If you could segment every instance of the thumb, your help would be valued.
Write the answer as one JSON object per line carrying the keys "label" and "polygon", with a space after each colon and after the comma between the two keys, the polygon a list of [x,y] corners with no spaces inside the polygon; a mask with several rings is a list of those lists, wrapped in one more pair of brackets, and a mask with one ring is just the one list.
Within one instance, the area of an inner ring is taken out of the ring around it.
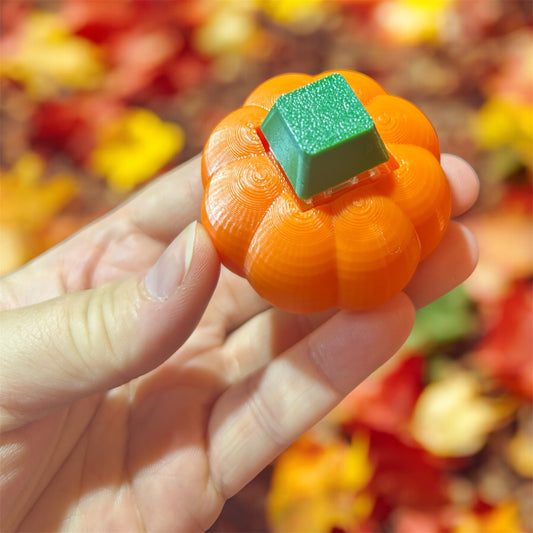
{"label": "thumb", "polygon": [[131,277],[121,281],[112,282],[95,289],[69,294],[31,306],[0,313],[0,422],[4,431],[44,416],[55,409],[66,406],[83,397],[113,388],[153,369],[173,354],[185,341],[197,325],[217,283],[219,266],[217,254],[205,230],[195,221],[177,237],[143,278]]}

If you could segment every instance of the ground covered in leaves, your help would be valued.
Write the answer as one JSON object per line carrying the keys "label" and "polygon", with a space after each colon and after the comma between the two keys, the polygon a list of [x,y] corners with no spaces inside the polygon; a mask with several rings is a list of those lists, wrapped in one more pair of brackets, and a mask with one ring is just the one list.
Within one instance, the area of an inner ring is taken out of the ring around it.
{"label": "ground covered in leaves", "polygon": [[0,274],[9,272],[118,204],[143,183],[200,151],[210,129],[264,79],[286,71],[313,73],[336,68],[358,69],[376,78],[389,92],[411,99],[426,112],[438,130],[442,150],[459,154],[469,160],[482,177],[481,199],[464,221],[475,233],[480,243],[480,266],[464,285],[420,312],[410,341],[388,365],[351,394],[341,406],[293,446],[229,503],[211,532],[348,533],[516,533],[533,531],[533,189],[533,6],[530,0],[133,0],[98,2],[91,0],[4,0],[0,8],[0,130]]}

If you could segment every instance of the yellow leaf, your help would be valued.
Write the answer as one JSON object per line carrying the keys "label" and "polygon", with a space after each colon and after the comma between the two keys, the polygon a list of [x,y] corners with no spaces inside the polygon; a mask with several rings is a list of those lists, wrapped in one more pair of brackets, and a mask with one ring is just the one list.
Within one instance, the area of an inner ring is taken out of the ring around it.
{"label": "yellow leaf", "polygon": [[299,440],[280,457],[275,466],[268,501],[268,515],[274,531],[298,531],[329,532],[333,526],[349,529],[368,517],[373,508],[373,500],[371,496],[362,492],[372,475],[372,468],[368,459],[368,440],[361,436],[355,436],[351,444],[339,441],[335,441],[325,444],[315,442],[306,436]]}
{"label": "yellow leaf", "polygon": [[377,9],[377,19],[390,37],[397,43],[409,45],[413,45],[423,42],[434,42],[439,41],[442,30],[451,15],[450,7],[454,4],[454,0],[392,0],[382,3]]}
{"label": "yellow leaf", "polygon": [[101,131],[98,144],[91,156],[91,166],[95,172],[105,177],[112,188],[121,191],[128,191],[140,183],[152,177],[174,156],[181,150],[184,144],[184,132],[178,125],[164,122],[155,114],[145,109],[130,109],[127,113],[116,120],[106,124]]}
{"label": "yellow leaf", "polygon": [[490,98],[482,107],[473,121],[473,132],[481,148],[492,150],[504,147],[511,147],[527,167],[533,170],[533,104],[517,102],[499,98]]}
{"label": "yellow leaf", "polygon": [[411,421],[411,430],[413,435],[426,449],[439,456],[458,457],[472,455],[481,449],[485,444],[488,434],[499,426],[503,420],[507,418],[515,408],[515,402],[507,399],[493,399],[483,396],[479,381],[473,372],[456,369],[443,379],[428,385],[418,399]]}
{"label": "yellow leaf", "polygon": [[300,26],[308,26],[310,31],[315,28],[324,20],[326,13],[326,8],[331,8],[331,4],[323,0],[261,0],[260,5],[261,9],[270,17],[274,20],[282,24],[296,25]]}
{"label": "yellow leaf", "polygon": [[27,250],[24,241],[24,236],[22,232],[11,226],[0,224],[0,275],[4,275],[14,270],[22,265],[28,259],[27,254]]}
{"label": "yellow leaf", "polygon": [[77,191],[76,179],[69,175],[57,175],[47,179],[42,178],[45,167],[43,160],[35,153],[29,152],[22,156],[9,171],[0,172],[0,246],[2,258],[0,266],[0,273],[4,274],[20,266],[32,257],[36,251],[42,251],[38,241],[40,232],[44,230],[56,214],[62,210],[72,199]]}
{"label": "yellow leaf", "polygon": [[226,54],[242,54],[247,51],[255,37],[258,30],[256,18],[256,11],[255,0],[244,2],[237,0],[220,0],[213,3],[211,13],[206,22],[197,29],[195,36],[195,45],[199,51],[207,55],[218,56]]}
{"label": "yellow leaf", "polygon": [[69,175],[58,175],[46,180],[41,179],[44,168],[44,163],[38,155],[30,152],[22,156],[10,171],[0,173],[0,224],[9,225],[27,231],[34,231],[40,229],[73,198],[77,190],[75,179]]}
{"label": "yellow leaf", "polygon": [[522,476],[526,477],[533,478],[533,437],[530,435],[522,431],[518,431],[513,437],[509,444],[507,451],[507,457],[509,462],[516,472]]}
{"label": "yellow leaf", "polygon": [[500,504],[488,512],[479,514],[469,512],[465,513],[460,517],[457,526],[453,529],[453,533],[525,533],[521,523],[516,503],[508,501]]}
{"label": "yellow leaf", "polygon": [[74,89],[95,89],[101,85],[105,68],[97,47],[88,41],[72,34],[64,24],[59,15],[54,13],[34,12],[27,19],[21,31],[14,53],[6,58],[0,67],[0,73],[24,84],[30,96],[38,100],[46,99],[58,94],[63,88]]}

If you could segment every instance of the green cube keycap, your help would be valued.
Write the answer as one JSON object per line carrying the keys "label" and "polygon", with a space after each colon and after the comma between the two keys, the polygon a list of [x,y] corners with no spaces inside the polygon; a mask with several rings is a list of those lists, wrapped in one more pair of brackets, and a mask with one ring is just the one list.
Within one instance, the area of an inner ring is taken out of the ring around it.
{"label": "green cube keycap", "polygon": [[389,157],[387,150],[375,127],[374,122],[342,75],[332,74],[279,97],[264,120],[260,128],[272,151],[300,199],[309,199],[387,161]]}

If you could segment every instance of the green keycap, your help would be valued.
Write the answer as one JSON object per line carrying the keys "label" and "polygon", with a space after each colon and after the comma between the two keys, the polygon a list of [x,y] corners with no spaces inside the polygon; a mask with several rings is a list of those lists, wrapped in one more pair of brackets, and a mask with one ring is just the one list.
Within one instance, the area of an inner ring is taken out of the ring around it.
{"label": "green keycap", "polygon": [[348,180],[387,161],[389,157],[387,150],[375,127],[374,122],[342,75],[333,74],[278,97],[260,128],[272,151],[291,183],[299,198],[308,199]]}

